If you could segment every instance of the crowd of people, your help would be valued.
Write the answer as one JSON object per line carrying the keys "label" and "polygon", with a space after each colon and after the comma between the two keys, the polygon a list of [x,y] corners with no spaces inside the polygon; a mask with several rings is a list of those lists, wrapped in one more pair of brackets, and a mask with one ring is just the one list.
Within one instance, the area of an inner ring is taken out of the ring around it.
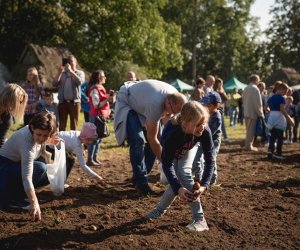
{"label": "crowd of people", "polygon": [[[293,92],[286,83],[277,81],[268,97],[265,93],[265,85],[256,74],[249,77],[249,85],[242,91],[235,89],[230,95],[224,91],[222,79],[209,75],[205,79],[200,77],[189,100],[168,83],[156,80],[137,80],[134,71],[128,72],[127,79],[116,94],[112,91],[106,92],[105,86],[106,78],[104,70],[93,71],[90,78],[86,83],[84,72],[77,68],[77,60],[73,55],[63,61],[52,85],[58,88],[58,104],[54,103],[54,94],[41,86],[36,68],[28,68],[26,80],[22,85],[6,83],[0,94],[0,208],[15,207],[28,209],[33,220],[41,220],[41,213],[35,189],[49,184],[47,173],[47,163],[54,158],[53,149],[60,142],[65,143],[66,165],[66,173],[67,179],[75,162],[74,153],[82,170],[102,187],[106,185],[105,180],[94,170],[89,168],[102,165],[99,159],[99,152],[102,139],[98,136],[95,122],[98,116],[108,120],[111,116],[111,104],[114,104],[114,128],[117,144],[122,145],[127,141],[129,148],[129,157],[132,169],[132,183],[140,196],[157,195],[149,185],[148,177],[156,160],[161,163],[163,172],[169,184],[156,207],[145,216],[148,220],[156,219],[166,212],[177,196],[190,204],[193,219],[186,228],[196,231],[209,230],[200,200],[200,194],[216,183],[218,178],[217,155],[220,148],[223,134],[224,141],[230,142],[226,130],[224,115],[229,115],[229,125],[233,127],[245,121],[246,130],[244,150],[257,151],[253,144],[255,136],[261,136],[268,145],[267,158],[284,159],[282,148],[286,131],[286,142],[297,142],[300,114],[300,91]],[[5,141],[6,136],[13,118],[24,121],[24,126]],[[78,124],[80,111],[84,113],[85,122],[79,131]],[[70,130],[66,131],[68,117],[70,121]],[[87,157],[83,154],[87,148]]]}

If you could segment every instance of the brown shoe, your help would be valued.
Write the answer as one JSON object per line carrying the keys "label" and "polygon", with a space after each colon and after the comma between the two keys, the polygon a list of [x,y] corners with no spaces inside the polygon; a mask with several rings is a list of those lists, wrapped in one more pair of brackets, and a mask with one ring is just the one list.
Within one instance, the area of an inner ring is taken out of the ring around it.
{"label": "brown shoe", "polygon": [[92,160],[88,161],[86,163],[87,166],[99,166],[101,165],[97,163]]}

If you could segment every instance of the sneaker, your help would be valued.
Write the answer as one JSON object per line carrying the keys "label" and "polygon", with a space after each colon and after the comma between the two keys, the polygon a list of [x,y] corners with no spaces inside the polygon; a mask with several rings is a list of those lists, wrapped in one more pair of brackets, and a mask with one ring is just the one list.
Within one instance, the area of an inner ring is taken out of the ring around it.
{"label": "sneaker", "polygon": [[284,160],[286,158],[283,156],[278,154],[274,154],[274,158],[281,160]]}
{"label": "sneaker", "polygon": [[9,206],[11,208],[13,208],[25,210],[29,210],[30,207],[30,203],[24,199],[25,200],[15,200],[11,201],[11,202]]}
{"label": "sneaker", "polygon": [[142,184],[138,185],[138,183],[135,187],[136,191],[138,191],[142,196],[155,195],[157,194],[152,190],[148,184]]}
{"label": "sneaker", "polygon": [[162,215],[164,214],[162,213],[156,208],[154,209],[145,216],[146,219],[151,221],[152,220],[153,220],[161,216]]}
{"label": "sneaker", "polygon": [[93,159],[93,163],[94,162],[99,165],[100,165],[100,166],[104,164],[99,160],[97,159]]}
{"label": "sneaker", "polygon": [[227,143],[231,143],[232,141],[230,139],[226,138],[227,139],[222,140]]}
{"label": "sneaker", "polygon": [[90,160],[86,162],[86,165],[89,166],[99,166],[101,165],[92,160]]}
{"label": "sneaker", "polygon": [[200,232],[202,231],[209,230],[209,228],[205,219],[201,219],[203,220],[198,220],[196,221],[194,220],[191,222],[186,226],[189,230]]}

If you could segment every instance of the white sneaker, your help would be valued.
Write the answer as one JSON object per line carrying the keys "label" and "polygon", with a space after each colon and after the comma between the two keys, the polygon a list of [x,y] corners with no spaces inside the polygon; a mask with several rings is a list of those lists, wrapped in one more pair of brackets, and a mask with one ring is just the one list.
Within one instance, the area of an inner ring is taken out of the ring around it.
{"label": "white sneaker", "polygon": [[199,232],[207,230],[209,230],[209,228],[205,219],[201,219],[203,220],[194,221],[196,220],[191,221],[186,227],[190,230]]}

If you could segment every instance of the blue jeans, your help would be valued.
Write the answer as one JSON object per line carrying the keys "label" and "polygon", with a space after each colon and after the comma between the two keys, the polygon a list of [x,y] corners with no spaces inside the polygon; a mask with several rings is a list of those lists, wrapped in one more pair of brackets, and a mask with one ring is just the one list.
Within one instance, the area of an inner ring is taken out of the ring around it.
{"label": "blue jeans", "polygon": [[152,169],[156,156],[151,149],[150,144],[146,141],[144,133],[145,133],[144,129],[139,119],[138,114],[134,110],[130,110],[127,117],[127,122],[126,126],[127,132],[127,140],[130,147],[129,151],[130,155],[130,159],[132,167],[133,173],[133,177],[135,184],[140,185],[148,183],[147,175]]}
{"label": "blue jeans", "polygon": [[[193,162],[192,173],[194,174],[195,178],[201,181],[203,172],[204,172],[204,164],[205,164],[204,160],[202,147],[200,143],[198,143],[198,148],[196,153],[195,158]],[[219,143],[219,145],[215,147],[215,158],[214,160],[215,162],[213,174],[211,180],[211,184],[215,182],[216,181],[218,176],[217,169],[217,160],[216,158],[220,148],[220,144],[222,143]]]}
{"label": "blue jeans", "polygon": [[[13,199],[17,200],[24,199],[26,195],[23,184],[21,171],[22,167],[21,166],[21,162],[15,162],[8,159],[0,155],[0,208],[3,208],[9,205],[10,201]],[[47,167],[45,163],[38,161],[34,161],[33,168],[33,172],[32,181],[35,188],[36,188],[48,185],[49,183],[46,171]]]}
{"label": "blue jeans", "polygon": [[298,139],[300,140],[300,134],[298,138],[298,135],[298,133],[300,121],[300,105],[296,105],[295,110],[296,108],[296,114],[294,118],[295,120],[295,126],[293,128],[293,142],[297,142]]}
{"label": "blue jeans", "polygon": [[204,168],[204,160],[203,156],[202,147],[200,143],[197,143],[197,149],[193,163],[192,169],[192,173],[193,173],[196,179],[201,180],[202,175]]}
{"label": "blue jeans", "polygon": [[[173,164],[174,162],[174,169],[179,181],[183,187],[191,191],[193,187],[194,183],[192,172],[192,167],[198,147],[197,145],[190,150],[180,159],[174,159]],[[170,185],[169,185],[157,206],[157,210],[162,213],[166,212],[166,211],[176,198],[177,197],[174,193]],[[204,217],[203,209],[201,205],[200,198],[195,201],[189,203],[191,211],[193,216],[192,220],[202,220]]]}
{"label": "blue jeans", "polygon": [[229,108],[230,124],[230,126],[233,126],[237,124],[237,121],[239,112],[239,108],[236,106],[234,106],[230,105]]}
{"label": "blue jeans", "polygon": [[[100,142],[101,144],[102,139],[98,139],[94,140],[92,144],[88,145],[88,161],[95,160],[96,160],[99,152],[100,146]],[[94,124],[96,119],[96,117],[90,115],[89,118],[89,122]]]}
{"label": "blue jeans", "polygon": [[225,113],[221,112],[222,123],[221,128],[224,139],[227,139],[227,137],[228,139],[225,125],[225,121],[224,114]]}

